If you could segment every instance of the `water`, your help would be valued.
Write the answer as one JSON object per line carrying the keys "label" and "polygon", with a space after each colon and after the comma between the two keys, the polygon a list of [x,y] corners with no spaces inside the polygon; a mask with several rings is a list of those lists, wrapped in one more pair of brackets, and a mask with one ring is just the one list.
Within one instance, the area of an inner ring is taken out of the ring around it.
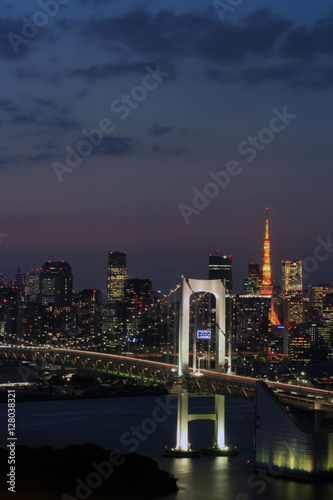
{"label": "water", "polygon": [[[21,403],[17,403],[17,431],[18,443],[37,447],[47,445],[62,447],[72,444],[95,443],[105,448],[120,450],[124,452],[133,451],[149,456],[157,461],[162,469],[167,470],[178,478],[179,493],[162,498],[166,500],[253,500],[257,498],[275,500],[313,500],[333,497],[333,483],[323,484],[305,484],[292,481],[254,476],[248,460],[253,458],[254,403],[233,397],[226,397],[226,417],[227,445],[236,445],[240,452],[239,456],[230,458],[222,457],[202,457],[198,459],[182,459],[162,458],[161,454],[167,444],[168,448],[175,445],[176,421],[176,410],[170,416],[163,409],[163,403],[176,404],[176,397],[170,396],[121,398]],[[199,449],[212,444],[214,422],[210,421],[196,421],[189,424],[189,438],[193,449]],[[190,413],[209,413],[213,411],[213,398],[191,398]],[[0,429],[6,429],[6,405],[0,405]],[[156,424],[151,420],[153,415],[164,421]],[[132,436],[133,427],[140,431],[139,437]],[[4,446],[3,439],[0,446]]]}

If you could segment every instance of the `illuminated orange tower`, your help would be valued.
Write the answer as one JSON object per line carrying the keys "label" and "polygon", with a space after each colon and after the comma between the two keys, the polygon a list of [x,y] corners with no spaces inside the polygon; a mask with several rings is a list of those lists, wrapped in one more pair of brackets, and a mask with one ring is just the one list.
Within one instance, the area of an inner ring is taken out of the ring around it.
{"label": "illuminated orange tower", "polygon": [[273,290],[273,286],[271,282],[271,268],[270,249],[269,226],[268,212],[268,208],[266,208],[266,227],[265,232],[264,247],[263,272],[261,290],[261,295],[266,295],[271,296],[271,312],[270,319],[272,325],[281,325],[276,315],[273,304],[272,295]]}
{"label": "illuminated orange tower", "polygon": [[271,295],[272,293],[273,287],[271,283],[271,275],[270,252],[270,248],[269,229],[268,208],[266,208],[266,226],[264,244],[264,255],[262,273],[263,271],[261,291],[261,295]]}

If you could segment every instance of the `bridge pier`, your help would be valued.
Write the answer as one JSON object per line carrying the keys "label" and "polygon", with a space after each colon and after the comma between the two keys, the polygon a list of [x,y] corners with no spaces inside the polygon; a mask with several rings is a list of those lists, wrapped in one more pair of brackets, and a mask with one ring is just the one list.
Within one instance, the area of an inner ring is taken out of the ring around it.
{"label": "bridge pier", "polygon": [[182,392],[181,388],[178,388],[178,397],[177,420],[177,450],[181,450],[186,451],[189,449],[188,436],[188,393]]}
{"label": "bridge pier", "polygon": [[202,453],[206,455],[219,456],[233,456],[238,454],[235,448],[231,449],[225,445],[225,395],[214,394],[215,404],[214,413],[208,414],[189,414],[188,409],[188,403],[189,395],[182,387],[178,387],[177,429],[177,440],[176,448],[166,449],[162,455],[177,458],[195,458],[200,456],[200,451],[191,449],[188,437],[188,422],[196,420],[211,420],[215,421],[213,446],[208,448],[203,448]]}

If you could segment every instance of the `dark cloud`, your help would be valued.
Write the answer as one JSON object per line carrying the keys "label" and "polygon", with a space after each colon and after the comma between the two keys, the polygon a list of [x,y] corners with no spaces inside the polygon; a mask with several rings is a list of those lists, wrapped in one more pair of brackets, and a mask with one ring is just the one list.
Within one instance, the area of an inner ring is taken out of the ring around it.
{"label": "dark cloud", "polygon": [[54,155],[53,155],[50,153],[38,153],[40,154],[33,155],[28,157],[28,160],[31,161],[41,161],[50,160],[54,159]]}
{"label": "dark cloud", "polygon": [[0,20],[0,58],[15,62],[27,57],[34,48],[36,43],[46,43],[51,40],[54,41],[54,33],[49,25],[38,27],[31,21],[38,10],[38,9],[30,14],[24,12],[14,17],[7,17]]}
{"label": "dark cloud", "polygon": [[93,81],[99,79],[104,79],[111,76],[117,76],[130,74],[135,73],[141,74],[144,73],[147,63],[119,63],[117,64],[105,64],[93,65],[88,68],[84,69],[77,69],[71,72],[70,76],[76,76],[80,77],[82,76],[86,78],[90,81]]}
{"label": "dark cloud", "polygon": [[153,151],[159,154],[174,156],[176,156],[180,155],[184,153],[184,151],[182,148],[178,148],[166,149],[161,147],[161,146],[157,144],[153,146]]}
{"label": "dark cloud", "polygon": [[115,0],[79,0],[81,4],[88,6],[98,6],[104,3],[110,3]]}
{"label": "dark cloud", "polygon": [[14,48],[18,42],[16,40],[10,41],[12,38],[12,34],[22,36],[21,32],[22,28],[22,22],[7,17],[7,18],[0,19],[0,55],[1,59],[14,60],[15,62],[19,58],[25,57],[28,53],[29,42],[20,44],[17,48],[17,54],[14,49],[13,45],[14,43]]}
{"label": "dark cloud", "polygon": [[333,55],[333,12],[327,19],[323,19],[316,21],[312,28],[303,26],[294,28],[287,36],[281,48],[281,54],[285,57],[296,59],[303,59],[318,55]]}
{"label": "dark cloud", "polygon": [[18,105],[12,100],[10,99],[0,99],[0,108],[10,114],[17,113],[19,109]]}
{"label": "dark cloud", "polygon": [[135,146],[134,142],[131,138],[127,137],[104,137],[103,142],[99,146],[95,148],[94,153],[100,155],[125,155],[130,153],[134,150]]}
{"label": "dark cloud", "polygon": [[266,54],[273,48],[280,37],[286,33],[291,26],[291,22],[271,13],[268,9],[258,9],[236,25],[226,22],[222,24],[216,16],[212,17],[196,12],[185,13],[177,15],[170,10],[163,10],[154,15],[141,8],[131,11],[118,18],[101,18],[95,15],[90,19],[89,24],[82,29],[82,35],[87,36],[93,41],[100,43],[108,41],[111,47],[119,50],[122,45],[137,53],[157,54],[161,57],[197,56],[220,61],[238,61],[247,55],[254,54]]}
{"label": "dark cloud", "polygon": [[15,73],[16,77],[20,80],[28,79],[29,80],[39,80],[48,83],[56,84],[59,78],[60,77],[64,75],[49,74],[48,72],[35,69],[29,69],[31,68],[23,69],[23,68],[15,71]]}
{"label": "dark cloud", "polygon": [[169,134],[173,129],[173,127],[169,126],[161,126],[160,124],[156,123],[154,123],[148,130],[149,133],[153,135],[162,135]]}
{"label": "dark cloud", "polygon": [[297,90],[301,89],[322,90],[332,87],[333,83],[333,66],[322,66],[314,64],[307,67],[301,64],[282,63],[267,67],[260,67],[256,66],[247,68],[243,70],[235,71],[221,70],[217,68],[209,68],[203,73],[207,78],[224,84],[232,83],[232,82],[244,84],[250,87],[260,85],[264,85],[268,83],[277,83],[282,82]]}
{"label": "dark cloud", "polygon": [[240,62],[247,56],[255,55],[260,56],[267,56],[272,52],[281,38],[292,26],[291,22],[271,13],[268,9],[262,8],[255,11],[236,25],[225,22],[222,28],[221,23],[217,24],[213,22],[207,25],[204,35],[195,40],[197,51],[202,58],[223,62]]}
{"label": "dark cloud", "polygon": [[11,99],[0,99],[0,109],[8,113],[8,123],[16,125],[29,124],[29,126],[36,125],[40,127],[57,128],[64,130],[78,129],[80,126],[76,119],[67,117],[68,111],[60,106],[51,98],[44,98],[38,97],[26,99],[26,106],[20,105]]}

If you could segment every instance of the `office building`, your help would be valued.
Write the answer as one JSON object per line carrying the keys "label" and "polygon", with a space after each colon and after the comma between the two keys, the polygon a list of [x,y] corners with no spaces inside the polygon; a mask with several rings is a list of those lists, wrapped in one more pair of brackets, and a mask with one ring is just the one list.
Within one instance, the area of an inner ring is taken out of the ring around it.
{"label": "office building", "polygon": [[125,284],[127,276],[127,265],[126,252],[109,252],[108,264],[107,281],[107,299],[108,303],[118,302],[119,303],[125,303]]}
{"label": "office building", "polygon": [[295,297],[301,297],[303,292],[302,264],[302,261],[298,260],[287,260],[282,262],[281,292],[282,297],[288,298]]}
{"label": "office building", "polygon": [[43,306],[47,306],[52,305],[60,307],[65,306],[72,306],[73,277],[70,265],[66,261],[56,262],[49,261],[44,263],[40,271],[39,280],[40,301]]}
{"label": "office building", "polygon": [[262,276],[259,264],[251,263],[249,264],[248,265],[248,275],[247,279],[244,279],[243,292],[245,294],[259,294],[260,292],[261,283],[262,279]]}
{"label": "office building", "polygon": [[212,280],[217,279],[221,279],[223,284],[225,279],[225,285],[227,290],[232,293],[233,284],[232,281],[232,255],[220,255],[217,249],[215,255],[209,255],[209,277],[208,279]]}

